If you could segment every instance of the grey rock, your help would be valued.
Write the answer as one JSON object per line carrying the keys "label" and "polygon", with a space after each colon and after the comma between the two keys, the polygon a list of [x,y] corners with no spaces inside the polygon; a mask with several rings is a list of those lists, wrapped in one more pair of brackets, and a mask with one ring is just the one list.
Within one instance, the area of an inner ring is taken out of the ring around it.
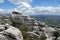
{"label": "grey rock", "polygon": [[20,30],[14,27],[9,25],[6,25],[5,27],[4,25],[4,29],[6,26],[8,26],[8,28],[2,31],[1,30],[0,36],[0,40],[23,40],[23,38],[22,34]]}
{"label": "grey rock", "polygon": [[60,40],[60,36],[56,39],[59,40]]}
{"label": "grey rock", "polygon": [[33,32],[27,32],[31,38],[34,38],[35,40],[39,40],[40,36],[37,34]]}

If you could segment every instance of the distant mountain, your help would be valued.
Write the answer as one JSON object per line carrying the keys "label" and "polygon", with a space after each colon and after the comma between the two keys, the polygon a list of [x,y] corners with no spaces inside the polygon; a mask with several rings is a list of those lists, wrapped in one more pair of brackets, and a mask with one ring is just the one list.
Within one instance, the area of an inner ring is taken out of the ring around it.
{"label": "distant mountain", "polygon": [[40,21],[45,22],[47,25],[52,26],[50,25],[55,26],[60,26],[60,16],[54,15],[33,15],[30,17],[32,17]]}

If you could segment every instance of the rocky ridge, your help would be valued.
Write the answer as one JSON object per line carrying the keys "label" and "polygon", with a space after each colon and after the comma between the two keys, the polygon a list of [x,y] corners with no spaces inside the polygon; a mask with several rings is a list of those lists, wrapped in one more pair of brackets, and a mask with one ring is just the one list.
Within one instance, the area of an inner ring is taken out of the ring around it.
{"label": "rocky ridge", "polygon": [[[16,28],[12,26],[12,27],[9,26],[13,23],[15,23],[21,25],[23,25],[29,28],[30,30],[27,32],[31,38],[35,38],[35,40],[42,40],[41,37],[41,35],[45,35],[46,37],[47,38],[43,40],[55,40],[55,36],[53,36],[54,34],[54,32],[60,32],[60,31],[57,31],[60,29],[56,28],[50,27],[44,23],[36,20],[35,19],[30,17],[31,16],[20,14],[22,13],[14,12],[13,12],[10,17],[6,17],[6,19],[3,15],[2,18],[3,21],[1,23],[1,24],[6,25],[6,23],[9,24],[9,25],[5,31],[5,26],[3,26],[4,28],[2,32],[4,34],[6,34],[4,36],[6,35],[10,36],[8,35],[13,36],[14,39],[12,39],[10,37],[7,39],[5,40],[10,40],[11,39],[12,40],[23,40],[24,39],[21,32]],[[60,40],[60,36],[56,39],[59,40]],[[16,33],[15,34],[15,32],[16,32]],[[1,34],[1,36],[2,36],[2,35]],[[18,35],[19,35],[19,36],[18,37]],[[3,38],[4,38],[4,37],[3,37]],[[10,39],[9,39],[9,38],[10,38]]]}

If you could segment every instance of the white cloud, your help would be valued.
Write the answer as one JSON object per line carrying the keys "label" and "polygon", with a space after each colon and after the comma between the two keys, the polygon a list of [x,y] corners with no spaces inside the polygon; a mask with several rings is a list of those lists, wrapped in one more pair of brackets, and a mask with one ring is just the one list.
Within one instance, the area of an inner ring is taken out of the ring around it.
{"label": "white cloud", "polygon": [[0,0],[0,3],[4,3],[4,0]]}
{"label": "white cloud", "polygon": [[32,6],[28,3],[30,3],[34,0],[9,0],[10,2],[17,5],[20,5],[16,7],[18,8],[14,8],[14,11],[17,11],[21,13],[28,14],[42,14],[55,13],[60,13],[60,6],[55,6],[57,7],[51,6],[37,6],[32,8]]}
{"label": "white cloud", "polygon": [[55,7],[51,6],[44,7],[46,6],[40,6],[32,8],[33,12],[34,13],[38,14],[42,14],[53,13],[60,13],[60,7],[59,6]]}
{"label": "white cloud", "polygon": [[11,3],[16,4],[21,4],[19,3],[24,2],[29,3],[33,1],[31,0],[9,0]]}
{"label": "white cloud", "polygon": [[13,10],[21,13],[27,14],[31,12],[32,6],[28,3],[30,3],[34,0],[9,0],[10,2],[14,4],[18,5],[20,6],[16,6],[18,7],[13,9]]}
{"label": "white cloud", "polygon": [[28,4],[24,2],[20,2],[22,3],[16,8],[13,10],[20,12],[21,13],[25,13],[25,14],[30,12],[31,8],[32,9],[31,5]]}
{"label": "white cloud", "polygon": [[3,12],[5,10],[1,9],[0,8],[0,12]]}
{"label": "white cloud", "polygon": [[56,13],[60,13],[60,6],[55,7],[51,6],[45,6],[47,7],[43,6],[39,6],[35,7],[32,8],[32,6],[26,3],[21,3],[23,4],[14,9],[16,11],[26,14],[34,14],[32,15],[37,14],[45,14],[54,13],[52,14]]}
{"label": "white cloud", "polygon": [[0,14],[4,14],[5,12],[5,10],[0,8]]}
{"label": "white cloud", "polygon": [[0,14],[11,14],[13,10],[5,10],[0,8]]}

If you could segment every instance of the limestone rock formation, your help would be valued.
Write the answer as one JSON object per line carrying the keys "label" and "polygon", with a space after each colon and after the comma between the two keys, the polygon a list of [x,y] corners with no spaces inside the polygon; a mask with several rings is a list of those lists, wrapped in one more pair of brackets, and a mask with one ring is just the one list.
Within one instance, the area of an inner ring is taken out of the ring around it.
{"label": "limestone rock formation", "polygon": [[11,19],[12,17],[11,21],[19,24],[22,24],[28,27],[28,25],[30,29],[34,29],[36,31],[40,30],[39,29],[39,27],[45,27],[47,25],[45,23],[41,22],[38,21],[33,18],[29,17],[31,16],[24,15],[20,13],[18,14],[15,12],[11,14]]}
{"label": "limestone rock formation", "polygon": [[[34,40],[39,40],[41,34],[43,34],[47,37],[46,40],[54,40],[55,37],[52,36],[54,31],[58,30],[60,33],[60,28],[56,28],[50,27],[43,22],[38,21],[33,18],[29,17],[31,16],[20,14],[22,13],[14,12],[12,13],[10,18],[6,18],[6,20],[4,17],[4,21],[1,23],[4,23],[4,25],[0,25],[0,31],[1,29],[0,37],[1,35],[0,39],[3,40],[23,40],[23,37],[21,31],[20,31],[16,28],[10,25],[7,25],[10,24],[15,23],[21,25],[27,26],[30,30],[27,32],[30,36],[31,37],[36,39]],[[60,37],[58,37],[58,40],[60,40]],[[6,24],[7,22],[8,24]],[[8,21],[9,21],[9,22],[8,23]]]}
{"label": "limestone rock formation", "polygon": [[[0,29],[2,27],[2,29],[3,31],[0,32],[0,40],[23,40],[23,37],[21,31],[18,29],[14,27],[7,24],[5,24],[6,25],[0,26]],[[4,28],[6,28],[4,29]],[[1,30],[1,29],[0,30]]]}

